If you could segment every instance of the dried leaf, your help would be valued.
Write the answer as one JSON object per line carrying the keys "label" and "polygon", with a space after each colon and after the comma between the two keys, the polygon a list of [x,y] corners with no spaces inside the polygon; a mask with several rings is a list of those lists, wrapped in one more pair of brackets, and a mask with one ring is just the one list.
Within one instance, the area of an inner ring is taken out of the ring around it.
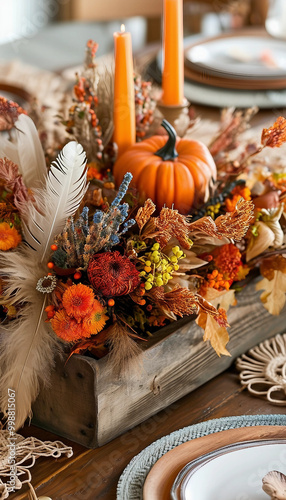
{"label": "dried leaf", "polygon": [[256,236],[252,236],[247,248],[246,255],[246,262],[248,262],[252,259],[261,254],[271,246],[274,244],[275,235],[268,225],[261,221],[257,221],[255,225],[256,226],[258,235]]}
{"label": "dried leaf", "polygon": [[286,302],[286,295],[285,297],[286,289],[286,274],[278,270],[275,270],[273,279],[271,281],[265,278],[258,282],[256,286],[256,290],[265,290],[260,297],[264,307],[268,310],[270,314],[279,315]]}
{"label": "dried leaf", "polygon": [[220,306],[218,310],[216,309],[218,316],[212,316],[207,314],[202,308],[196,321],[198,325],[205,329],[204,340],[210,340],[212,346],[218,355],[230,355],[225,346],[229,340],[229,336],[226,327],[229,326],[226,320],[226,312],[230,306],[236,304],[235,292],[234,290],[224,291],[220,292],[214,289],[208,288],[205,297],[215,308]]}
{"label": "dried leaf", "polygon": [[219,325],[215,319],[211,316],[203,312],[199,316],[197,319],[197,324],[202,327],[205,331],[203,339],[205,341],[209,340],[211,343],[211,345],[216,352],[219,357],[222,355],[231,356],[226,347],[225,347],[229,340],[229,336],[227,331],[225,327]]}
{"label": "dried leaf", "polygon": [[281,255],[274,255],[270,257],[263,260],[261,265],[260,266],[260,274],[269,280],[272,280],[274,277],[274,270],[278,270],[286,274],[286,258]]}
{"label": "dried leaf", "polygon": [[107,339],[107,330],[102,330],[102,331],[97,334],[97,335],[87,339],[85,339],[75,344],[72,348],[70,354],[67,359],[66,362],[67,363],[71,357],[75,354],[80,354],[88,350],[92,351],[96,348],[100,348],[103,347]]}
{"label": "dried leaf", "polygon": [[154,212],[156,208],[155,204],[153,203],[151,199],[147,199],[145,202],[143,207],[139,208],[139,209],[135,218],[135,219],[140,231],[141,231],[143,227],[149,220],[151,216]]}
{"label": "dried leaf", "polygon": [[219,291],[213,288],[207,288],[207,292],[204,296],[205,299],[210,302],[213,306],[217,307],[221,307],[227,311],[228,311],[229,307],[232,306],[236,305],[236,303],[235,290],[221,291]]}

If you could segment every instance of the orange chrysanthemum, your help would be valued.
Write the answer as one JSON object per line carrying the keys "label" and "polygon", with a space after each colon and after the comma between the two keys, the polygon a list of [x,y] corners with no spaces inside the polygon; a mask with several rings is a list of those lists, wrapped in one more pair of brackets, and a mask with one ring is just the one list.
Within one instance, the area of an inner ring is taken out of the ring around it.
{"label": "orange chrysanthemum", "polygon": [[235,245],[230,243],[219,247],[213,252],[214,260],[215,267],[223,274],[223,278],[229,281],[234,280],[238,273],[242,265],[241,258],[241,253]]}
{"label": "orange chrysanthemum", "polygon": [[72,342],[77,340],[83,337],[82,333],[82,329],[80,324],[78,324],[76,320],[67,315],[66,311],[64,309],[57,311],[51,320],[51,324],[54,331],[60,338],[68,342]]}
{"label": "orange chrysanthemum", "polygon": [[103,328],[109,318],[105,315],[105,311],[103,307],[99,302],[100,301],[95,300],[91,313],[87,317],[83,319],[82,327],[85,335],[85,337],[99,333]]}
{"label": "orange chrysanthemum", "polygon": [[101,180],[103,176],[102,175],[97,168],[96,163],[94,162],[92,162],[88,164],[87,176],[87,180],[97,179]]}
{"label": "orange chrysanthemum", "polygon": [[91,312],[94,302],[94,294],[92,290],[87,286],[79,283],[68,288],[64,293],[62,299],[62,303],[65,310],[68,315],[73,317],[78,320],[80,320]]}
{"label": "orange chrysanthemum", "polygon": [[0,250],[6,251],[11,249],[17,247],[21,241],[21,236],[14,226],[11,227],[7,222],[3,222],[1,223],[0,224]]}

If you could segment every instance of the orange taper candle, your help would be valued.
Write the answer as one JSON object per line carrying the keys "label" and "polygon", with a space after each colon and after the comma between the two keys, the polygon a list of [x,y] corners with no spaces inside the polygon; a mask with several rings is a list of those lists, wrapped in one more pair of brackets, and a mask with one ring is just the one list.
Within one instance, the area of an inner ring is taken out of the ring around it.
{"label": "orange taper candle", "polygon": [[183,104],[184,98],[184,65],[183,32],[183,0],[164,0],[163,29],[163,65],[162,86],[163,90],[162,99],[162,103],[166,105],[175,106]]}
{"label": "orange taper candle", "polygon": [[114,132],[113,139],[116,143],[118,147],[118,157],[136,141],[135,105],[134,88],[133,62],[131,34],[125,31],[124,25],[121,25],[121,32],[114,33],[115,64],[114,85]]}

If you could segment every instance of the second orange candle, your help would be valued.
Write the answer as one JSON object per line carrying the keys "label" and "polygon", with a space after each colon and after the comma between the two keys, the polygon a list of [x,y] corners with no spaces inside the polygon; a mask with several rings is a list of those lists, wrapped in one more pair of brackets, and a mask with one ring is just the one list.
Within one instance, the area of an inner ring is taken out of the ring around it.
{"label": "second orange candle", "polygon": [[163,29],[163,65],[162,86],[163,90],[162,99],[163,104],[167,105],[174,106],[183,104],[184,98],[184,69],[183,36],[183,0],[163,0],[164,4]]}

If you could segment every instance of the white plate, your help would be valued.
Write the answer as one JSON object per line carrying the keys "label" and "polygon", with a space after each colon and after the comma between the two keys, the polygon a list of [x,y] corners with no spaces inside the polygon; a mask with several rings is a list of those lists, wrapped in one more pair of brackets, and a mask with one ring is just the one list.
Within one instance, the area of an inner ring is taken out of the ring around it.
{"label": "white plate", "polygon": [[[191,47],[186,53],[186,61],[191,63],[197,67],[223,76],[254,78],[283,78],[286,74],[286,41],[273,39],[266,37],[244,36],[233,37],[229,37],[212,40]],[[275,67],[269,66],[269,56],[275,65]]]}
{"label": "white plate", "polygon": [[269,496],[262,491],[262,478],[271,470],[277,470],[286,474],[286,440],[272,440],[270,441],[256,441],[245,443],[238,443],[219,449],[192,462],[185,467],[176,478],[171,493],[173,500],[269,500]]}
{"label": "white plate", "polygon": [[[208,106],[212,106],[221,108],[226,107],[231,107],[248,108],[254,106],[266,109],[286,107],[286,89],[280,90],[240,90],[224,89],[201,84],[185,80],[184,89],[184,96],[193,104],[200,104]],[[204,40],[206,38],[200,34],[185,38],[184,42],[185,48],[192,43],[193,44]],[[156,60],[159,71],[162,71],[162,51],[160,50],[157,55]]]}

